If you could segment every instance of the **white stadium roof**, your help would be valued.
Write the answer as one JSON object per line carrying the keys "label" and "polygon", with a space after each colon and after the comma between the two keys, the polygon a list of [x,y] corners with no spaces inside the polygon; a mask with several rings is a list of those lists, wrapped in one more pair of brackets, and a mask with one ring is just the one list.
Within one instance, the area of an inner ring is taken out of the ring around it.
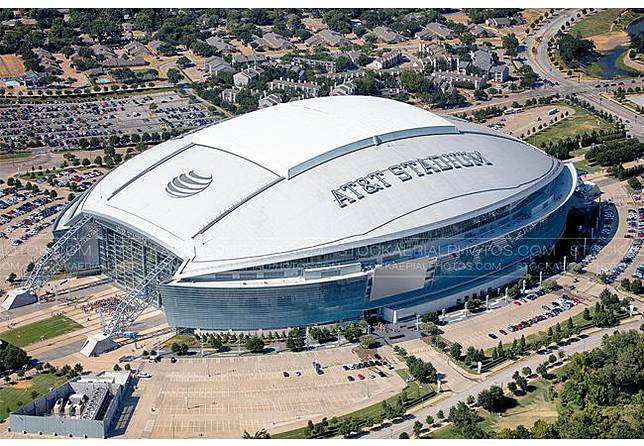
{"label": "white stadium roof", "polygon": [[[274,106],[223,122],[161,144],[132,158],[109,173],[60,221],[63,226],[82,211],[121,224],[156,241],[187,261],[179,275],[185,276],[292,259],[403,236],[464,219],[526,196],[554,179],[563,169],[561,162],[514,138],[469,123],[444,118],[404,103],[379,98],[350,96],[318,98]],[[438,174],[416,177],[411,166],[406,168],[414,180],[403,181],[388,169],[410,160],[464,152],[477,152],[491,164],[480,167],[447,170]],[[341,206],[331,191],[380,170],[388,186]]]}
{"label": "white stadium roof", "polygon": [[272,108],[267,108],[226,121],[198,132],[192,139],[195,144],[218,147],[254,162],[287,179],[335,157],[373,144],[387,142],[416,135],[458,133],[454,124],[439,116],[403,103],[376,98],[359,96],[326,98],[291,102]]}

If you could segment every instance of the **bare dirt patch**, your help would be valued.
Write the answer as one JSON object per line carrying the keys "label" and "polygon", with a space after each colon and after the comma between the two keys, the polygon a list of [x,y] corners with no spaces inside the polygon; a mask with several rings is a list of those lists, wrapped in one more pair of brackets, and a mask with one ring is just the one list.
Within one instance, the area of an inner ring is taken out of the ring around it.
{"label": "bare dirt patch", "polygon": [[22,389],[20,390],[28,389],[34,386],[31,380],[21,380],[23,381],[19,381],[14,385],[13,386],[14,389]]}
{"label": "bare dirt patch", "polygon": [[0,55],[0,77],[12,77],[19,76],[25,73],[25,68],[21,58],[16,55],[10,54],[8,55]]}
{"label": "bare dirt patch", "polygon": [[593,41],[598,52],[606,52],[610,51],[619,46],[623,46],[628,45],[630,41],[629,37],[627,33],[623,31],[612,31],[610,32],[590,37],[589,36],[589,40]]}

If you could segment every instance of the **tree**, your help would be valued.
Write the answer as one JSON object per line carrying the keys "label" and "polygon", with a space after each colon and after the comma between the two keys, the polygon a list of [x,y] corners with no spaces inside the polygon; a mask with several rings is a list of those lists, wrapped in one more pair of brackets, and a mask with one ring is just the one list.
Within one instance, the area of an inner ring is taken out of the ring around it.
{"label": "tree", "polygon": [[442,409],[437,412],[437,417],[439,420],[443,420],[445,418],[443,410]]}
{"label": "tree", "polygon": [[562,33],[559,37],[557,44],[558,51],[561,58],[565,65],[572,68],[578,67],[580,65],[580,61],[593,52],[595,46],[592,41],[579,38],[571,34],[566,33]]}
{"label": "tree", "polygon": [[408,434],[404,431],[399,434],[399,439],[408,439],[410,438]]}
{"label": "tree", "polygon": [[167,72],[167,80],[173,84],[176,84],[182,80],[183,76],[180,71],[175,68],[170,68]]}
{"label": "tree", "polygon": [[541,363],[537,368],[536,371],[541,377],[546,378],[548,375],[547,362],[543,362],[545,363]]}
{"label": "tree", "polygon": [[514,382],[509,382],[508,385],[508,390],[514,394],[516,394],[516,393],[518,389],[517,384]]}
{"label": "tree", "polygon": [[474,298],[467,301],[467,308],[468,310],[473,312],[477,310],[481,307],[482,303],[481,300],[477,299],[478,298]]}
{"label": "tree", "polygon": [[300,328],[294,328],[288,331],[288,335],[286,341],[286,347],[293,351],[301,350],[305,345],[305,341],[300,332]]}
{"label": "tree", "polygon": [[365,335],[360,338],[360,344],[363,348],[368,349],[373,348],[378,345],[374,337],[372,336]]}
{"label": "tree", "polygon": [[435,324],[439,322],[440,318],[439,313],[437,312],[431,312],[425,314],[421,317],[421,321],[424,323],[430,323],[430,322]]}
{"label": "tree", "polygon": [[121,367],[117,364],[116,363],[113,367],[113,371],[121,371]]}
{"label": "tree", "polygon": [[454,343],[450,348],[450,355],[455,359],[460,359],[462,352],[462,346],[458,343]]}
{"label": "tree", "polygon": [[641,183],[637,177],[632,177],[627,180],[628,184],[632,189],[639,190],[642,188],[642,184]]}
{"label": "tree", "polygon": [[636,278],[631,281],[630,286],[630,291],[636,294],[638,294],[642,293],[642,281],[638,278]]}
{"label": "tree", "polygon": [[478,396],[477,401],[480,406],[488,411],[499,412],[504,408],[505,404],[505,398],[502,390],[500,386],[493,385],[488,389],[481,392]]}
{"label": "tree", "polygon": [[223,343],[220,337],[215,336],[211,336],[209,341],[212,348],[216,349],[218,351],[222,349],[223,347]]}
{"label": "tree", "polygon": [[178,58],[176,62],[178,66],[184,68],[190,65],[191,65],[191,60],[184,56],[182,56]]}
{"label": "tree", "polygon": [[526,391],[528,387],[528,383],[526,378],[523,376],[519,375],[515,377],[515,381],[517,385],[522,391]]}
{"label": "tree", "polygon": [[364,333],[363,329],[358,325],[352,322],[344,328],[343,335],[347,341],[352,342],[357,342]]}
{"label": "tree", "polygon": [[520,85],[525,88],[531,88],[538,79],[538,75],[535,73],[530,65],[524,64],[517,70],[521,77]]}
{"label": "tree", "polygon": [[422,383],[427,383],[436,381],[437,373],[435,368],[430,362],[426,362],[421,359],[414,356],[408,356],[406,359],[406,364],[409,369],[410,374],[416,379]]}
{"label": "tree", "polygon": [[428,415],[425,420],[425,421],[429,427],[433,426],[434,422],[434,418],[430,415]]}
{"label": "tree", "polygon": [[502,37],[503,46],[507,55],[511,57],[517,57],[517,49],[519,45],[519,42],[517,38],[514,34],[509,34]]}
{"label": "tree", "polygon": [[243,439],[269,439],[271,438],[270,434],[265,430],[267,429],[261,429],[260,431],[256,431],[253,435],[249,434],[245,429],[242,436]]}
{"label": "tree", "polygon": [[253,337],[248,337],[245,342],[245,347],[248,351],[253,352],[253,353],[262,351],[264,348],[264,342],[260,337],[256,336],[251,336]]}
{"label": "tree", "polygon": [[421,332],[422,332],[424,336],[431,336],[436,335],[440,332],[438,327],[435,323],[431,322],[423,322],[421,326]]}
{"label": "tree", "polygon": [[522,372],[523,375],[527,377],[531,375],[532,373],[532,371],[530,367],[526,366],[527,367],[523,367]]}
{"label": "tree", "polygon": [[416,438],[419,438],[423,428],[423,425],[420,421],[416,420],[413,425],[413,429],[414,435]]}
{"label": "tree", "polygon": [[0,350],[0,373],[5,371],[9,371],[9,372],[21,369],[24,366],[28,363],[28,356],[24,350],[18,347],[11,344],[7,343],[4,349]]}
{"label": "tree", "polygon": [[591,318],[590,312],[588,308],[589,307],[585,307],[583,311],[583,312],[582,316],[584,320],[590,320]]}

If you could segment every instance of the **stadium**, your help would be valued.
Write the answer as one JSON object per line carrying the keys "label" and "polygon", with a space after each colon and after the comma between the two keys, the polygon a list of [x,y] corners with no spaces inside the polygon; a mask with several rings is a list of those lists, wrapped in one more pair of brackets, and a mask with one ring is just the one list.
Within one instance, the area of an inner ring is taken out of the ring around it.
{"label": "stadium", "polygon": [[[76,268],[97,266],[127,292],[144,295],[164,311],[171,326],[209,330],[256,330],[341,322],[375,315],[391,321],[446,308],[501,289],[525,274],[527,264],[561,237],[577,182],[576,169],[515,138],[456,118],[443,117],[401,102],[373,97],[348,96],[319,98],[286,103],[230,119],[156,146],[121,164],[70,205],[55,224],[55,234],[60,237],[77,222],[90,220],[97,226],[95,237],[72,259]],[[162,271],[162,281],[150,282],[151,271]]]}

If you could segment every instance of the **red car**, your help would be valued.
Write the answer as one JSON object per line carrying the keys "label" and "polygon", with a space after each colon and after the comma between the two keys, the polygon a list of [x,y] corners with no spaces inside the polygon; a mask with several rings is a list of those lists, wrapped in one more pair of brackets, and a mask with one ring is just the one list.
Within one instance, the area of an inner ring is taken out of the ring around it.
{"label": "red car", "polygon": [[507,335],[507,332],[505,330],[501,329],[498,331],[503,335]]}
{"label": "red car", "polygon": [[359,380],[364,380],[365,378],[365,376],[361,374],[358,374],[357,376]]}
{"label": "red car", "polygon": [[522,305],[521,302],[517,301],[513,301],[514,304],[518,306],[521,306]]}

